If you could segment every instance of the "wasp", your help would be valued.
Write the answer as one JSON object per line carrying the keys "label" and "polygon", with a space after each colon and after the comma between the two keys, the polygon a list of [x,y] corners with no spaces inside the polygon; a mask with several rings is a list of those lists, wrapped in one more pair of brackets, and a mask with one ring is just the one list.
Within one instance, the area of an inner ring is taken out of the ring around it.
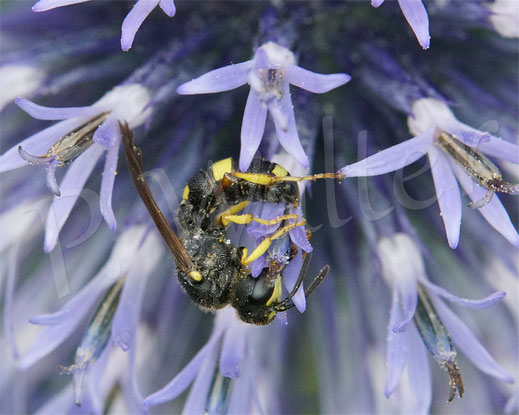
{"label": "wasp", "polygon": [[[272,220],[258,218],[249,213],[239,214],[249,202],[282,202],[289,206],[297,207],[299,203],[299,190],[296,182],[303,180],[315,180],[323,178],[342,179],[342,174],[327,173],[301,177],[290,176],[282,166],[257,157],[246,172],[235,171],[232,159],[228,158],[215,163],[207,170],[200,170],[190,179],[183,192],[183,198],[178,210],[178,219],[181,230],[180,237],[174,232],[155,201],[143,175],[141,150],[133,144],[133,133],[126,124],[120,124],[128,167],[137,190],[165,242],[175,259],[179,283],[185,292],[202,310],[215,311],[229,304],[236,309],[239,318],[245,322],[262,326],[273,321],[277,313],[286,311],[295,305],[291,300],[301,285],[309,265],[311,254],[305,254],[302,268],[292,291],[282,300],[281,275],[284,268],[297,252],[296,245],[290,245],[288,261],[284,263],[272,260],[255,279],[252,275],[248,266],[266,252],[274,241],[280,238],[292,229],[305,224],[304,219],[299,220],[297,215],[288,213]],[[226,238],[226,231],[230,223],[248,224],[254,221],[266,225],[281,223],[280,227],[273,235],[269,235],[249,254],[245,248],[234,245]],[[330,266],[326,265],[305,291],[305,297],[309,296],[328,274]]]}

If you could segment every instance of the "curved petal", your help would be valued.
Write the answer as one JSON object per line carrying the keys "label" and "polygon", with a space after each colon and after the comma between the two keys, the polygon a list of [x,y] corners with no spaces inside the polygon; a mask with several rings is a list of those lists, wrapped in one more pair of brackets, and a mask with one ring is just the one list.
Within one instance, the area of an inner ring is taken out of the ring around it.
{"label": "curved petal", "polygon": [[[291,292],[295,285],[300,273],[302,266],[303,262],[302,253],[299,249],[296,255],[288,264],[283,271],[283,282],[288,292]],[[296,293],[292,298],[294,304],[300,313],[304,312],[306,308],[306,300],[304,292],[303,282]]]}
{"label": "curved petal", "polygon": [[240,375],[240,371],[245,353],[247,341],[247,325],[235,318],[230,323],[225,332],[221,350],[219,367],[220,373],[224,376],[232,378],[238,378]]}
{"label": "curved petal", "polygon": [[413,414],[428,414],[431,405],[432,397],[432,380],[428,358],[426,349],[423,344],[419,334],[415,326],[410,324],[406,337],[409,351],[408,356],[408,370],[412,395],[410,398],[414,400]]}
{"label": "curved petal", "polygon": [[107,152],[101,185],[100,194],[100,210],[110,230],[115,231],[117,224],[112,207],[112,196],[115,178],[117,174],[117,170],[118,156],[121,138],[119,131],[119,137],[116,138],[113,144]]}
{"label": "curved petal", "polygon": [[290,238],[292,242],[306,252],[312,252],[313,248],[308,239],[306,232],[306,228],[303,226],[299,226],[289,231]]}
{"label": "curved petal", "polygon": [[461,195],[459,189],[456,179],[448,160],[436,148],[431,147],[428,153],[428,156],[431,167],[431,171],[440,209],[440,214],[442,217],[446,231],[449,245],[453,249],[457,247],[459,241],[462,213]]}
{"label": "curved petal", "polygon": [[71,118],[84,117],[91,116],[99,113],[100,109],[91,106],[81,107],[57,108],[45,107],[32,102],[24,98],[19,97],[15,101],[16,105],[35,119],[46,120],[63,120]]}
{"label": "curved petal", "polygon": [[169,17],[173,17],[174,16],[176,12],[176,8],[173,0],[160,0],[159,6]]}
{"label": "curved petal", "polygon": [[88,178],[104,151],[102,147],[95,143],[76,159],[70,166],[67,171],[60,187],[61,196],[54,199],[48,213],[46,227],[44,246],[45,252],[50,252],[55,246],[57,242],[59,234],[79,196]]}
{"label": "curved petal", "polygon": [[64,135],[71,131],[76,127],[81,124],[81,120],[74,119],[60,122],[37,133],[23,140],[23,141],[12,147],[1,156],[0,157],[0,173],[16,169],[27,165],[27,161],[22,158],[19,153],[19,147],[22,147],[24,152],[36,156],[46,154],[49,148]]}
{"label": "curved petal", "polygon": [[503,291],[496,292],[482,299],[474,300],[458,297],[439,286],[434,284],[427,280],[423,279],[420,282],[431,292],[448,300],[462,306],[475,309],[482,309],[487,308],[495,304],[500,301],[505,297],[506,293]]}
{"label": "curved petal", "polygon": [[40,0],[32,7],[32,11],[37,12],[41,12],[53,9],[59,7],[82,3],[90,1],[91,0]]}
{"label": "curved petal", "polygon": [[513,377],[500,365],[496,362],[471,331],[441,300],[433,299],[434,304],[445,326],[449,332],[452,339],[459,348],[472,362],[477,367],[483,372],[495,377],[511,383],[514,381]]}
{"label": "curved petal", "polygon": [[399,293],[402,298],[402,312],[404,319],[401,321],[397,322],[393,328],[393,331],[400,332],[405,330],[409,322],[413,319],[416,309],[418,299],[417,294],[416,280],[411,278],[401,280],[398,286]]}
{"label": "curved petal", "polygon": [[59,196],[61,195],[57,181],[55,175],[55,171],[56,167],[59,163],[58,159],[53,159],[49,164],[47,168],[47,185],[49,189],[54,195]]}
{"label": "curved petal", "polygon": [[138,0],[132,9],[125,18],[122,25],[121,46],[123,51],[128,51],[132,46],[133,41],[138,30],[143,22],[151,12],[158,4],[160,0]]}
{"label": "curved petal", "polygon": [[321,74],[312,72],[293,64],[289,63],[285,65],[286,76],[289,83],[298,87],[314,93],[325,93],[340,86],[345,84],[351,80],[351,76],[343,73],[331,74]]}
{"label": "curved petal", "polygon": [[371,0],[371,2],[372,6],[377,8],[378,7],[385,1],[383,0]]}
{"label": "curved petal", "polygon": [[267,109],[260,101],[255,91],[252,88],[249,93],[244,113],[241,131],[241,143],[239,163],[239,167],[241,171],[245,172],[250,165],[261,142],[265,128]]}
{"label": "curved petal", "polygon": [[429,24],[428,14],[421,0],[398,0],[401,10],[416,36],[420,44],[424,49],[428,49],[430,45]]}
{"label": "curved petal", "polygon": [[288,86],[286,85],[281,100],[274,99],[273,101],[268,104],[269,110],[273,118],[276,130],[281,146],[299,162],[303,167],[308,168],[309,164],[308,158],[301,144],[298,134],[293,106]]}
{"label": "curved petal", "polygon": [[358,162],[345,167],[339,170],[348,177],[374,176],[398,170],[414,162],[426,154],[432,144],[433,138],[433,130],[429,130],[423,134],[381,151]]}
{"label": "curved petal", "polygon": [[[478,209],[479,211],[489,224],[500,233],[515,246],[519,246],[519,235],[512,222],[506,210],[499,199],[498,195],[494,195],[488,204]],[[471,179],[463,170],[462,168],[453,163],[451,163],[457,178],[465,191],[474,202],[479,201],[486,195],[487,190],[476,185]]]}
{"label": "curved petal", "polygon": [[248,83],[248,72],[251,66],[251,61],[247,61],[239,64],[233,64],[217,69],[211,71],[197,78],[183,84],[177,88],[177,93],[184,95],[214,93],[231,90]]}
{"label": "curved petal", "polygon": [[386,370],[385,391],[384,393],[387,399],[392,394],[398,383],[407,362],[407,354],[405,344],[406,332],[396,332],[392,329],[398,322],[403,320],[403,316],[400,307],[398,292],[394,288],[392,298],[392,304],[389,324],[388,327],[387,348],[386,357]]}
{"label": "curved petal", "polygon": [[112,117],[108,117],[96,130],[93,136],[93,140],[106,149],[109,149],[113,144],[117,138],[120,138],[121,132],[120,134],[119,122],[116,118]]}

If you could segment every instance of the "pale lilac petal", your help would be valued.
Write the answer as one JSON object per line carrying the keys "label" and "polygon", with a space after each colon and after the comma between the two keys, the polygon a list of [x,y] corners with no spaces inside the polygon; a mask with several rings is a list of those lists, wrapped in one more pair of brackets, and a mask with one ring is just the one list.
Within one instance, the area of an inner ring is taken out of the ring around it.
{"label": "pale lilac petal", "polygon": [[462,306],[475,309],[482,309],[487,308],[495,304],[500,301],[505,297],[506,293],[503,291],[496,292],[484,298],[477,300],[473,300],[460,297],[453,294],[441,287],[436,285],[431,282],[427,280],[421,280],[421,283],[427,287],[428,291],[444,298],[445,299],[455,303]]}
{"label": "pale lilac petal", "polygon": [[388,327],[387,349],[386,358],[386,369],[385,392],[386,399],[392,394],[398,383],[407,362],[407,356],[405,344],[406,332],[395,332],[393,329],[396,323],[403,320],[403,315],[401,311],[398,292],[395,289],[393,292],[390,319]]}
{"label": "pale lilac petal", "polygon": [[[506,210],[499,199],[498,195],[494,195],[489,203],[485,206],[478,209],[479,211],[489,224],[500,233],[515,246],[519,246],[519,235],[514,227]],[[451,163],[457,178],[465,191],[473,201],[478,201],[482,199],[487,192],[487,190],[476,185],[460,166],[454,163]]]}
{"label": "pale lilac petal", "polygon": [[428,358],[426,349],[415,326],[410,325],[406,334],[406,340],[408,348],[408,370],[412,395],[410,398],[414,400],[414,408],[413,413],[417,415],[422,414],[428,414],[432,399],[432,380]]}
{"label": "pale lilac petal", "polygon": [[173,17],[174,16],[176,12],[176,8],[173,0],[160,0],[159,6],[169,17]]}
{"label": "pale lilac petal", "polygon": [[265,127],[267,111],[267,108],[260,101],[255,91],[252,88],[249,93],[245,108],[241,131],[241,145],[239,163],[240,170],[244,172],[247,170],[254,157],[262,139]]}
{"label": "pale lilac petal", "polygon": [[58,108],[45,107],[32,102],[23,98],[18,98],[14,101],[19,107],[33,118],[43,120],[63,120],[71,118],[84,117],[95,115],[100,113],[100,109],[92,106],[80,107]]}
{"label": "pale lilac petal", "polygon": [[76,159],[70,166],[67,171],[60,187],[61,196],[55,198],[49,210],[46,227],[44,246],[45,252],[50,252],[56,245],[60,231],[64,225],[86,182],[91,173],[104,151],[104,148],[95,143]]}
{"label": "pale lilac petal", "polygon": [[151,12],[158,4],[160,0],[138,0],[132,9],[125,18],[122,25],[121,46],[123,51],[128,51],[132,46],[133,41],[138,30],[143,22]]}
{"label": "pale lilac petal", "polygon": [[485,373],[511,383],[515,380],[502,366],[498,364],[483,346],[469,328],[440,300],[433,299],[434,304],[445,326],[449,332],[452,339],[456,345],[472,362],[478,368]]}
{"label": "pale lilac petal", "polygon": [[255,278],[256,278],[260,275],[264,268],[268,267],[266,259],[267,254],[265,252],[264,254],[252,262],[251,271],[251,275]]}
{"label": "pale lilac petal", "polygon": [[54,195],[59,196],[61,195],[57,181],[55,175],[56,166],[60,163],[57,159],[52,159],[52,160],[47,168],[46,177],[47,175],[47,185],[50,190]]}
{"label": "pale lilac petal", "polygon": [[[254,205],[250,212],[253,216],[267,220],[271,220],[283,215],[286,207],[284,203],[263,203],[259,204],[254,204]],[[257,242],[261,239],[273,233],[281,226],[281,222],[271,225],[266,225],[255,222],[251,222],[247,227],[247,233]]]}
{"label": "pale lilac petal", "polygon": [[431,146],[433,139],[433,130],[430,130],[423,134],[381,151],[358,162],[347,166],[339,170],[347,177],[351,177],[374,176],[398,170],[412,163],[425,155]]}
{"label": "pale lilac petal", "polygon": [[116,139],[120,138],[121,133],[120,132],[119,124],[118,120],[112,117],[110,117],[100,125],[95,131],[93,136],[93,140],[106,149],[108,149],[112,146]]}
{"label": "pale lilac petal", "polygon": [[286,76],[289,83],[305,90],[315,93],[325,93],[340,86],[345,84],[351,80],[351,76],[343,73],[331,74],[323,74],[315,73],[300,67],[294,64],[286,64],[285,66]]}
{"label": "pale lilac petal", "polygon": [[[257,391],[253,389],[252,377],[257,375],[257,372],[252,372],[251,366],[253,366],[252,359],[247,359],[244,363],[244,367],[239,378],[235,380],[232,389],[231,395],[226,413],[229,415],[233,414],[238,415],[254,413],[252,410],[252,401]],[[260,414],[264,412],[259,411]]]}
{"label": "pale lilac petal", "polygon": [[220,373],[224,376],[232,378],[238,378],[240,375],[240,369],[243,362],[247,341],[247,324],[236,319],[230,323],[224,335],[220,357],[220,362],[219,367]]}
{"label": "pale lilac petal", "polygon": [[393,330],[397,332],[405,330],[408,324],[413,318],[416,310],[417,302],[417,294],[416,279],[407,279],[402,281],[402,282],[398,287],[402,302],[402,314],[405,318],[401,321],[397,322],[393,328]]}
{"label": "pale lilac petal", "polygon": [[131,268],[126,278],[117,309],[112,322],[112,339],[123,351],[127,351],[136,343],[136,333],[139,322],[142,302],[147,281],[146,275],[141,275],[139,264],[132,264],[134,268]]}
{"label": "pale lilac petal", "polygon": [[192,386],[185,404],[183,408],[182,414],[188,415],[205,413],[205,407],[207,400],[206,398],[202,399],[200,397],[207,397],[209,393],[210,385],[213,378],[217,356],[218,348],[213,348],[208,354],[204,360],[200,368],[196,379]]}
{"label": "pale lilac petal", "polygon": [[[283,282],[288,292],[290,293],[294,287],[299,276],[303,262],[302,253],[299,249],[294,258],[288,264],[283,271]],[[292,300],[297,309],[302,313],[306,310],[306,299],[304,293],[303,282],[300,287],[296,293],[292,298]]]}
{"label": "pale lilac petal", "polygon": [[31,9],[35,12],[41,12],[53,9],[59,7],[65,6],[82,3],[90,1],[91,0],[39,0]]}
{"label": "pale lilac petal", "polygon": [[6,342],[9,346],[14,357],[18,359],[18,349],[16,343],[16,339],[14,327],[13,305],[13,301],[16,282],[16,278],[18,274],[18,256],[20,245],[16,243],[9,251],[6,258],[7,266],[3,298],[4,302],[3,307],[2,324],[2,328]]}
{"label": "pale lilac petal", "polygon": [[438,149],[431,147],[428,153],[429,160],[440,211],[446,231],[449,246],[453,249],[457,247],[459,241],[462,213],[462,204],[460,191],[454,174],[448,160],[445,157]]}
{"label": "pale lilac petal", "polygon": [[424,49],[428,49],[430,45],[429,22],[427,11],[421,0],[398,0],[401,10],[416,36],[420,44]]}
{"label": "pale lilac petal", "polygon": [[506,414],[510,414],[516,412],[519,406],[519,390],[516,385],[516,388],[512,395],[508,400],[503,411]]}
{"label": "pale lilac petal", "polygon": [[215,354],[218,349],[217,345],[220,338],[220,335],[213,335],[210,340],[206,343],[186,366],[164,387],[145,398],[142,405],[147,408],[159,405],[174,399],[187,389],[199,372],[202,364],[209,357],[216,357]]}
{"label": "pale lilac petal", "polygon": [[371,0],[371,2],[372,6],[377,8],[378,7],[385,1],[383,0]]}
{"label": "pale lilac petal", "polygon": [[494,136],[487,132],[483,132],[475,129],[465,124],[458,121],[453,121],[446,126],[445,130],[467,145],[473,147],[487,155],[496,157],[500,159],[506,160],[519,165],[519,146],[515,144]]}
{"label": "pale lilac petal", "polygon": [[293,106],[288,86],[285,89],[282,97],[279,101],[275,99],[267,105],[273,118],[279,141],[282,147],[298,161],[303,167],[308,168],[309,164],[308,158],[301,144],[298,134]]}
{"label": "pale lilac petal", "polygon": [[27,165],[27,161],[22,158],[19,153],[19,147],[23,148],[24,152],[34,156],[38,156],[46,154],[49,148],[64,135],[69,132],[82,122],[76,119],[63,121],[45,129],[27,138],[4,153],[0,158],[0,173],[19,168]]}
{"label": "pale lilac petal", "polygon": [[313,248],[310,243],[307,237],[306,230],[305,226],[299,226],[289,231],[290,238],[292,242],[306,252],[312,252]]}
{"label": "pale lilac petal", "polygon": [[115,231],[117,224],[112,207],[112,196],[115,178],[117,174],[117,170],[118,156],[120,144],[120,131],[118,136],[110,149],[107,151],[100,192],[100,210],[110,230]]}
{"label": "pale lilac petal", "polygon": [[177,88],[177,93],[184,95],[214,93],[231,90],[248,83],[248,72],[251,66],[251,61],[247,61],[239,64],[233,64],[213,70],[197,78],[183,84]]}

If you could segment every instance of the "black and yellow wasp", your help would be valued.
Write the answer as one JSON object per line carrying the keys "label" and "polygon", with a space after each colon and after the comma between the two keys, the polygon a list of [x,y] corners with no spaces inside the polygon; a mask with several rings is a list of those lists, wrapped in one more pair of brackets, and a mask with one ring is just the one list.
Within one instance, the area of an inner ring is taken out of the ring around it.
{"label": "black and yellow wasp", "polygon": [[[178,219],[181,230],[180,238],[175,234],[154,200],[143,176],[141,151],[133,143],[133,133],[126,124],[121,124],[121,128],[128,166],[138,192],[176,261],[178,279],[186,294],[204,310],[214,311],[229,304],[236,309],[240,319],[250,324],[263,325],[272,322],[277,313],[293,308],[292,298],[300,287],[312,256],[306,253],[298,279],[293,289],[285,299],[281,300],[282,271],[288,262],[282,263],[272,260],[256,279],[250,274],[249,265],[266,252],[273,242],[294,228],[305,224],[304,219],[299,220],[297,215],[288,213],[271,220],[258,218],[249,213],[239,214],[249,202],[263,202],[284,203],[288,206],[299,206],[299,190],[296,182],[323,178],[342,179],[343,175],[330,173],[301,177],[292,177],[281,165],[258,158],[254,159],[247,172],[235,171],[232,159],[228,158],[215,163],[206,171],[201,169],[190,179],[183,192],[183,198],[178,210]],[[268,236],[249,254],[245,248],[229,243],[226,233],[229,223],[246,224],[256,222],[266,225],[281,223],[280,228],[273,234]],[[305,291],[305,296],[309,295],[327,275],[329,267],[325,266]],[[292,244],[288,253],[290,261],[298,248]]]}

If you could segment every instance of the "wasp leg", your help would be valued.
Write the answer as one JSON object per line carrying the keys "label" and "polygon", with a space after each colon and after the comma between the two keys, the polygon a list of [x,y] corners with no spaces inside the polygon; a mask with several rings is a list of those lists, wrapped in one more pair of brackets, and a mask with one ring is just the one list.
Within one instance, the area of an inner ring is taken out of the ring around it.
{"label": "wasp leg", "polygon": [[243,214],[239,215],[229,214],[222,215],[220,218],[220,223],[225,226],[227,226],[231,223],[242,224],[248,224],[254,221],[261,224],[266,225],[273,225],[285,220],[293,219],[295,220],[299,219],[297,214],[288,214],[280,216],[270,220],[257,218],[250,214]]}
{"label": "wasp leg", "polygon": [[347,177],[341,173],[324,173],[298,177],[296,176],[272,176],[267,174],[255,173],[245,173],[236,171],[231,173],[226,173],[237,178],[242,179],[249,182],[260,185],[269,185],[278,182],[288,182],[311,181],[315,181],[319,179],[335,179],[341,181]]}
{"label": "wasp leg", "polygon": [[224,225],[225,227],[229,223],[225,224],[222,218],[226,216],[233,215],[243,210],[249,203],[249,201],[243,201],[235,205],[231,206],[226,210],[218,214],[215,219],[215,223],[219,223]]}
{"label": "wasp leg", "polygon": [[274,240],[278,239],[285,234],[291,230],[297,227],[306,225],[304,217],[301,221],[294,223],[289,224],[281,228],[275,233],[271,236],[267,236],[252,252],[249,256],[246,249],[243,250],[243,255],[241,261],[242,265],[247,265],[257,259],[266,252]]}

